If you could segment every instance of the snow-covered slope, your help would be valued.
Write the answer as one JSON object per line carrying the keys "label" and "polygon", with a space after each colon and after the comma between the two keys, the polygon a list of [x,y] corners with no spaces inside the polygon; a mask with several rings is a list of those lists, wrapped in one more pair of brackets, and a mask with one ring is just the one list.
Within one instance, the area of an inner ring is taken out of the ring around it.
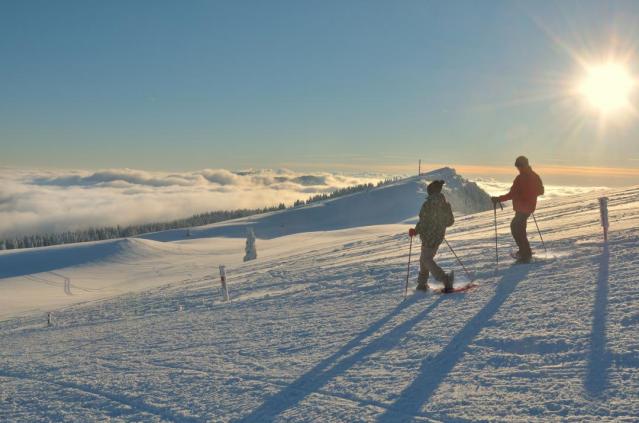
{"label": "snow-covered slope", "polygon": [[[87,302],[54,310],[54,327],[46,328],[43,312],[8,313],[0,325],[0,421],[323,421],[634,421],[639,413],[639,187],[610,192],[610,246],[602,247],[596,194],[544,201],[536,215],[550,252],[544,253],[531,221],[530,235],[537,252],[537,263],[511,267],[506,257],[512,245],[508,227],[512,211],[499,212],[498,223],[501,266],[495,271],[492,211],[459,217],[447,238],[466,265],[476,273],[481,286],[465,294],[445,295],[412,293],[402,302],[408,246],[407,224],[360,226],[325,232],[301,232],[257,242],[258,259],[244,264],[242,238],[205,238],[169,243],[140,240],[118,241],[98,258],[82,249],[69,254],[50,248],[60,265],[34,267],[38,274],[26,274],[22,265],[6,269],[21,253],[0,253],[0,306],[4,311],[21,299],[3,287],[36,284],[27,277],[53,278],[53,271],[80,287],[92,286],[91,277],[107,283],[109,279],[127,278],[143,287],[138,291],[96,301],[92,294],[72,288],[74,297],[87,295]],[[232,302],[221,302],[216,265],[226,263]],[[444,245],[440,252],[440,264],[464,274]],[[41,285],[48,288],[65,296],[62,285]],[[417,268],[414,254],[410,285],[415,283]]]}
{"label": "snow-covered slope", "polygon": [[[418,176],[401,180],[395,183],[361,192],[296,208],[190,229],[188,234],[190,238],[213,237],[246,237],[246,227],[252,226],[258,239],[268,239],[298,233],[324,231],[374,225],[401,223],[415,218],[426,196],[426,185],[431,181],[437,179],[445,180],[444,192],[451,203],[456,214],[468,214],[491,209],[490,197],[474,183],[466,180],[450,168],[443,168]],[[160,241],[172,241],[186,239],[187,230],[181,229],[144,235],[142,238]]]}
{"label": "snow-covered slope", "polygon": [[[488,195],[474,184],[457,175],[453,169],[443,168],[423,175],[398,181],[393,184],[306,206],[207,226],[154,233],[135,238],[12,251],[0,252],[0,303],[0,317],[30,310],[44,310],[145,289],[188,277],[198,269],[212,270],[212,256],[216,262],[232,266],[240,261],[245,242],[236,238],[246,237],[246,227],[254,227],[262,240],[270,240],[287,235],[313,232],[315,236],[330,230],[415,221],[417,213],[425,197],[427,183],[435,179],[446,179],[445,191],[457,214],[466,214],[487,209],[491,205]],[[173,258],[189,256],[189,275],[183,276],[185,261],[174,267]],[[268,256],[279,249],[267,242],[259,247]],[[303,242],[308,245],[312,237],[308,235]]]}
{"label": "snow-covered slope", "polygon": [[139,239],[121,239],[115,240],[0,252],[0,318],[30,311],[45,311],[72,304],[107,298],[133,291],[139,291],[189,277],[192,271],[201,268],[210,269],[210,259],[213,255],[218,260],[234,264],[242,261],[237,256],[242,246],[240,240],[220,239],[203,249],[192,245],[165,243]]}

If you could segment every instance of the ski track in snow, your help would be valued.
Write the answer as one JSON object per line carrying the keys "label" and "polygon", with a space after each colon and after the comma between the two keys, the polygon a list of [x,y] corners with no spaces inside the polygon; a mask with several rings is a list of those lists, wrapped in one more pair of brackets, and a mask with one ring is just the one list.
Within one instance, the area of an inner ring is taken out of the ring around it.
{"label": "ski track in snow", "polygon": [[[513,248],[508,225],[513,212],[498,212],[500,268],[495,271],[492,211],[459,218],[446,237],[468,268],[475,271],[481,285],[468,293],[445,295],[413,293],[402,302],[408,250],[407,225],[389,225],[361,232],[351,229],[328,234],[325,241],[315,244],[316,233],[281,238],[281,244],[296,242],[295,249],[268,258],[257,239],[258,261],[231,264],[227,269],[232,303],[222,303],[214,258],[185,244],[180,250],[145,241],[143,252],[130,259],[123,253],[101,267],[94,263],[83,271],[107,274],[111,265],[131,268],[125,279],[164,277],[154,286],[105,298],[94,298],[54,310],[54,327],[46,328],[44,312],[21,312],[0,322],[0,421],[221,421],[255,422],[278,421],[366,422],[425,421],[636,421],[639,409],[639,187],[609,193],[611,230],[609,248],[602,247],[597,198],[591,194],[545,201],[536,215],[549,251],[542,251],[532,218],[527,232],[537,253],[534,264],[511,266],[506,254]],[[84,296],[77,288],[96,289],[82,279],[83,266],[46,273],[25,275],[62,292],[62,279],[73,273],[71,291]],[[444,243],[439,254],[441,266],[463,272]],[[416,283],[418,254],[414,248],[411,287]]]}

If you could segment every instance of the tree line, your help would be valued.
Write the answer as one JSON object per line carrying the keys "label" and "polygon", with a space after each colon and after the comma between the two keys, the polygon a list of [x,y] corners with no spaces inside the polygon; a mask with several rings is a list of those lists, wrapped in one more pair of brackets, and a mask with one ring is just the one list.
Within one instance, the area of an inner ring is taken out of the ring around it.
{"label": "tree line", "polygon": [[252,209],[241,209],[229,211],[213,211],[194,215],[188,218],[174,220],[166,222],[158,222],[135,225],[121,226],[92,227],[85,229],[56,233],[36,234],[0,240],[0,249],[16,249],[49,246],[63,244],[123,238],[154,232],[205,225],[238,218],[280,210],[286,209],[286,205],[282,203],[277,206]]}
{"label": "tree line", "polygon": [[392,178],[388,178],[378,182],[377,184],[370,183],[364,184],[360,184],[343,188],[340,188],[330,193],[324,193],[315,195],[310,197],[306,200],[296,200],[293,207],[296,207],[334,198],[340,197],[358,192],[369,190],[373,188],[390,184],[396,182],[402,178],[398,177],[394,177]]}

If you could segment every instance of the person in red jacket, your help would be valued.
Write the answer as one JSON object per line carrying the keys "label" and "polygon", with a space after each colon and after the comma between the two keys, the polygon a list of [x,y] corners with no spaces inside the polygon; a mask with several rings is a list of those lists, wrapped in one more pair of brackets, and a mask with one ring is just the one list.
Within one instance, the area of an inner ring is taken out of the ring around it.
{"label": "person in red jacket", "polygon": [[537,197],[544,194],[544,187],[541,178],[532,169],[526,156],[519,156],[515,162],[515,167],[517,167],[519,174],[515,179],[511,188],[507,194],[497,197],[491,197],[494,205],[500,202],[512,200],[515,215],[511,223],[511,233],[516,242],[519,249],[515,255],[518,261],[523,262],[529,262],[532,257],[532,253],[526,231],[528,217],[536,210]]}

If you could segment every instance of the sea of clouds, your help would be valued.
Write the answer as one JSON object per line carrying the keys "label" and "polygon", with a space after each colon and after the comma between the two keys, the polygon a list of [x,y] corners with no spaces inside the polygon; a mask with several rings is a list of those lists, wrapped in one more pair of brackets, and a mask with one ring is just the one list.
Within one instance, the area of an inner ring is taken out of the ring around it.
{"label": "sea of clouds", "polygon": [[[596,191],[604,191],[610,188],[599,186],[572,186],[548,184],[544,184],[545,192],[543,196],[539,197],[539,201],[543,201],[560,197],[584,194]],[[512,185],[512,182],[507,182],[484,177],[477,177],[472,180],[477,183],[479,187],[486,191],[489,195],[494,196],[505,194],[509,191]]]}
{"label": "sea of clouds", "polygon": [[365,183],[376,183],[385,176],[377,174],[350,175],[331,173],[301,173],[283,169],[277,170],[252,170],[241,172],[233,172],[222,169],[206,169],[197,171],[175,173],[155,172],[127,169],[113,169],[97,171],[67,170],[33,170],[0,168],[0,238],[114,225],[123,225],[172,220],[210,211],[273,206],[283,203],[290,205],[296,200],[304,200],[315,194],[329,193],[339,188]]}
{"label": "sea of clouds", "polygon": [[[321,172],[297,172],[285,169],[273,170],[269,169],[234,172],[223,169],[207,169],[180,173],[155,172],[127,169],[113,169],[97,171],[69,170],[37,170],[0,168],[0,239],[33,234],[57,232],[95,227],[136,224],[172,220],[210,211],[273,206],[283,203],[289,206],[296,200],[304,200],[313,195],[331,192],[339,188],[366,183],[375,183],[388,177],[382,174],[361,174],[355,175]],[[601,187],[572,187],[546,186],[546,198],[584,193]],[[487,178],[474,178],[480,187],[492,195],[504,194],[511,184]]]}

